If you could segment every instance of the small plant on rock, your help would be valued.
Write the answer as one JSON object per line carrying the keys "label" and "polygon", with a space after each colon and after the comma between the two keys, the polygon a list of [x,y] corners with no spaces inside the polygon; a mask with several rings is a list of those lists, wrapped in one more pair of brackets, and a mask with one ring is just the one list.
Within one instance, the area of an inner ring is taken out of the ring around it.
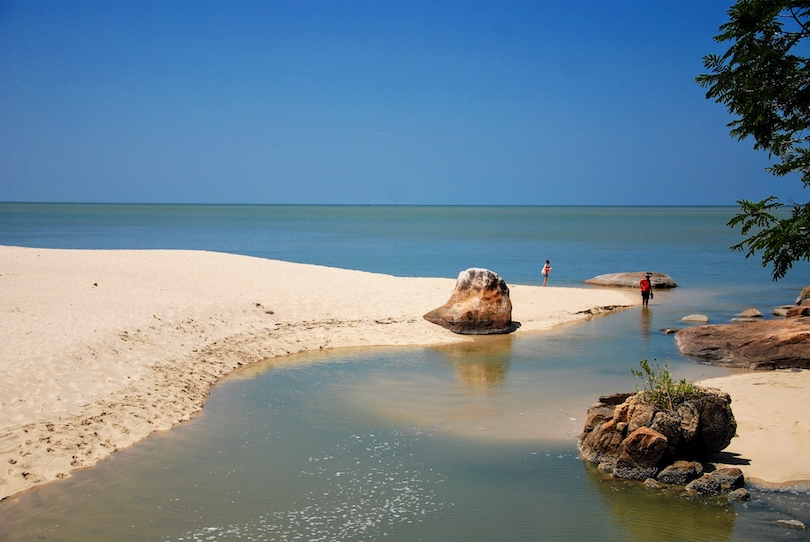
{"label": "small plant on rock", "polygon": [[701,396],[701,390],[698,386],[683,379],[679,381],[674,381],[667,364],[662,370],[656,361],[654,369],[646,358],[639,362],[641,370],[631,369],[633,375],[642,379],[644,387],[636,386],[636,392],[639,397],[648,403],[669,410],[673,410],[686,401]]}

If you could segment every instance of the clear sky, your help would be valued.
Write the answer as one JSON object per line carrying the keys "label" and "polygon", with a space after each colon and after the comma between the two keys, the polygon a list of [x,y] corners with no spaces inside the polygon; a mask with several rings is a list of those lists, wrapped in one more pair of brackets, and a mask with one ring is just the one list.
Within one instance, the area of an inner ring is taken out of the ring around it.
{"label": "clear sky", "polygon": [[711,0],[465,1],[326,0],[320,1],[0,1],[0,201],[236,203],[733,205],[738,198],[760,199],[771,194],[805,200],[798,178],[774,178],[764,171],[768,155],[728,136],[726,108],[708,100],[693,78],[704,71],[701,56],[724,49],[713,40],[732,2]]}

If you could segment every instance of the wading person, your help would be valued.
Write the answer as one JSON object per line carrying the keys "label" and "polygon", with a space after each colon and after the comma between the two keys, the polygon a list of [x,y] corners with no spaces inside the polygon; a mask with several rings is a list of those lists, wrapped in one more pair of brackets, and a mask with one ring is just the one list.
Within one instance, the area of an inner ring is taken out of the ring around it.
{"label": "wading person", "polygon": [[647,272],[645,278],[641,279],[639,283],[642,299],[642,303],[643,307],[648,306],[649,300],[653,298],[652,285],[650,278],[651,278],[651,274]]}

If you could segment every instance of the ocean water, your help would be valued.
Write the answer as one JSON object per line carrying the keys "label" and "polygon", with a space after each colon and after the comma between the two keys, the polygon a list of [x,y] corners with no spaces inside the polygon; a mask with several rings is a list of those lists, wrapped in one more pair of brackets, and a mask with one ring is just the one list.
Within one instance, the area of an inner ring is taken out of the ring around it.
{"label": "ocean water", "polygon": [[730,373],[681,356],[663,328],[682,327],[681,316],[699,312],[720,323],[752,305],[768,315],[772,307],[792,302],[802,286],[810,284],[807,263],[801,264],[784,280],[774,283],[757,262],[727,249],[740,235],[724,227],[735,208],[540,207],[205,206],[0,204],[0,244],[60,248],[179,248],[213,250],[407,276],[454,276],[467,267],[488,267],[513,284],[538,284],[543,261],[552,260],[550,285],[581,286],[586,278],[609,272],[643,270],[664,272],[679,282],[676,290],[657,293],[649,312],[634,309],[540,334],[482,338],[469,345],[431,348],[353,349],[293,356],[240,370],[216,386],[202,414],[166,433],[157,434],[72,477],[0,503],[0,540],[518,540],[808,540],[806,533],[774,526],[777,519],[798,519],[810,525],[810,490],[804,486],[775,491],[752,486],[752,502],[731,504],[722,499],[688,499],[605,477],[579,460],[575,445],[587,407],[601,394],[633,389],[636,382],[629,371],[644,357],[668,364],[676,377],[692,379]]}

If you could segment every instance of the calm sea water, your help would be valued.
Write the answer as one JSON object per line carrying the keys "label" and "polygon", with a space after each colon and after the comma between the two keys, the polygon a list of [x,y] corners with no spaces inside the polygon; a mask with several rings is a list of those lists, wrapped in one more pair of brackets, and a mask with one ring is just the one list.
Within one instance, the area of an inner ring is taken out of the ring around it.
{"label": "calm sea water", "polygon": [[238,371],[215,388],[201,416],[167,433],[156,435],[71,478],[0,503],[0,540],[594,540],[808,540],[806,533],[775,527],[775,519],[794,518],[810,524],[810,493],[803,486],[775,492],[753,487],[754,499],[746,504],[730,504],[723,499],[687,499],[607,478],[582,464],[575,446],[587,406],[601,394],[633,389],[635,382],[629,371],[644,357],[668,363],[678,379],[729,373],[682,357],[662,328],[681,326],[680,317],[698,311],[721,323],[751,305],[767,314],[773,306],[793,302],[800,288],[810,283],[807,263],[776,284],[759,264],[727,249],[739,236],[725,227],[735,208],[223,206],[0,204],[0,244],[60,248],[182,248],[212,250],[408,276],[455,276],[468,266],[489,267],[511,283],[538,284],[544,259],[552,260],[551,285],[579,286],[583,280],[606,272],[644,270],[667,272],[681,285],[675,291],[658,293],[649,312],[636,309],[541,334],[486,338],[469,345],[434,348],[350,350],[295,356]]}

